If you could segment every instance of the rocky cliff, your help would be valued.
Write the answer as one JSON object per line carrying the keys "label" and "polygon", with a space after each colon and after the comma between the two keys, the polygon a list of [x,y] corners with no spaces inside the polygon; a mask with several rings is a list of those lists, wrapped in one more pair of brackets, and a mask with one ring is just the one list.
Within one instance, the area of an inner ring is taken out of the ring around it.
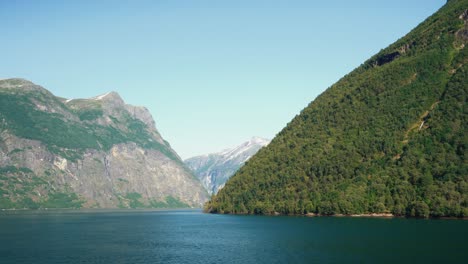
{"label": "rocky cliff", "polygon": [[81,207],[111,208],[120,207],[126,208],[147,207],[199,207],[207,198],[207,194],[199,182],[185,166],[177,154],[161,136],[156,128],[154,121],[147,108],[127,105],[115,91],[89,99],[67,99],[56,97],[44,88],[22,79],[7,79],[0,81],[0,208],[58,208]]}
{"label": "rocky cliff", "polygon": [[185,160],[186,165],[191,169],[202,183],[206,190],[211,194],[216,194],[224,185],[231,176],[251,157],[270,142],[269,140],[257,137],[254,137],[249,140],[234,148],[229,149],[216,153],[193,157]]}

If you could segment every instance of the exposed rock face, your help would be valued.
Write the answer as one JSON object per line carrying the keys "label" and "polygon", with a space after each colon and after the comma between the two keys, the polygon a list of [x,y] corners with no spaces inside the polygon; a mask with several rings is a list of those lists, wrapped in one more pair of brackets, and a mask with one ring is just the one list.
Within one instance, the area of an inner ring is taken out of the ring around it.
{"label": "exposed rock face", "polygon": [[221,152],[189,158],[185,162],[188,167],[194,171],[195,175],[199,178],[203,185],[210,194],[215,194],[224,186],[227,181],[242,165],[262,148],[270,142],[269,140],[257,137],[253,137],[248,141],[234,148],[225,150]]}
{"label": "exposed rock face", "polygon": [[457,30],[456,36],[464,41],[465,44],[468,40],[468,9],[467,9],[459,16],[459,20],[460,19],[464,21],[464,27],[458,31]]}
{"label": "exposed rock face", "polygon": [[43,88],[23,79],[7,79],[0,82],[0,208],[83,207],[113,208],[118,207],[164,207],[183,206],[200,207],[207,199],[207,194],[200,183],[185,166],[177,154],[160,135],[147,108],[127,105],[117,93],[112,92],[89,99],[66,100],[54,96]]}

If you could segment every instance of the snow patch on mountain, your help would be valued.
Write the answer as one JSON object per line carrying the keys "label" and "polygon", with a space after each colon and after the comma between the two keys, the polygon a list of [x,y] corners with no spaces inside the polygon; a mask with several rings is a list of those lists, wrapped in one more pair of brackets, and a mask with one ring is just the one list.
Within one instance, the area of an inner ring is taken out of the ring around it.
{"label": "snow patch on mountain", "polygon": [[105,97],[111,93],[112,92],[108,92],[106,93],[92,98],[90,99],[97,100],[101,100]]}
{"label": "snow patch on mountain", "polygon": [[258,137],[252,137],[251,139],[233,148],[225,149],[220,152],[193,157],[185,160],[185,164],[191,169],[200,180],[210,194],[215,194],[224,186],[226,182],[240,167],[263,147],[269,144],[270,140]]}

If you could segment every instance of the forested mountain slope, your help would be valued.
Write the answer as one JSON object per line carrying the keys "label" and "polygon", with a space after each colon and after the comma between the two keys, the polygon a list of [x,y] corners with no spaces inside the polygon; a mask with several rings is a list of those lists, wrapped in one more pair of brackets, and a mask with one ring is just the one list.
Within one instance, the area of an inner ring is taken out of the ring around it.
{"label": "forested mountain slope", "polygon": [[224,188],[206,204],[206,211],[218,213],[237,213],[266,214],[276,212],[287,214],[317,213],[327,215],[340,214],[391,213],[395,215],[422,216],[468,216],[468,167],[466,156],[468,137],[466,132],[468,80],[467,76],[468,0],[451,0],[437,12],[418,26],[407,35],[381,51],[344,77],[318,97],[297,116],[264,148],[253,157],[229,180]]}

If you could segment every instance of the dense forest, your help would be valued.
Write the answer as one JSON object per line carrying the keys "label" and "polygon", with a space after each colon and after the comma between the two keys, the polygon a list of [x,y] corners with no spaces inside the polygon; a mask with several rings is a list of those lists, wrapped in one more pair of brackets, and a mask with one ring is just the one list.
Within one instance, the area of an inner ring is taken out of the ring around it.
{"label": "dense forest", "polygon": [[467,121],[468,68],[467,64],[468,24],[468,0],[452,0],[404,37],[382,50],[321,94],[286,126],[273,140],[268,147],[262,149],[230,179],[224,188],[205,205],[205,210],[214,213],[260,214],[302,214],[313,213],[323,215],[347,214],[390,213],[398,216],[433,217],[449,216],[460,217],[468,216],[468,166],[466,156],[468,137],[466,131]]}

